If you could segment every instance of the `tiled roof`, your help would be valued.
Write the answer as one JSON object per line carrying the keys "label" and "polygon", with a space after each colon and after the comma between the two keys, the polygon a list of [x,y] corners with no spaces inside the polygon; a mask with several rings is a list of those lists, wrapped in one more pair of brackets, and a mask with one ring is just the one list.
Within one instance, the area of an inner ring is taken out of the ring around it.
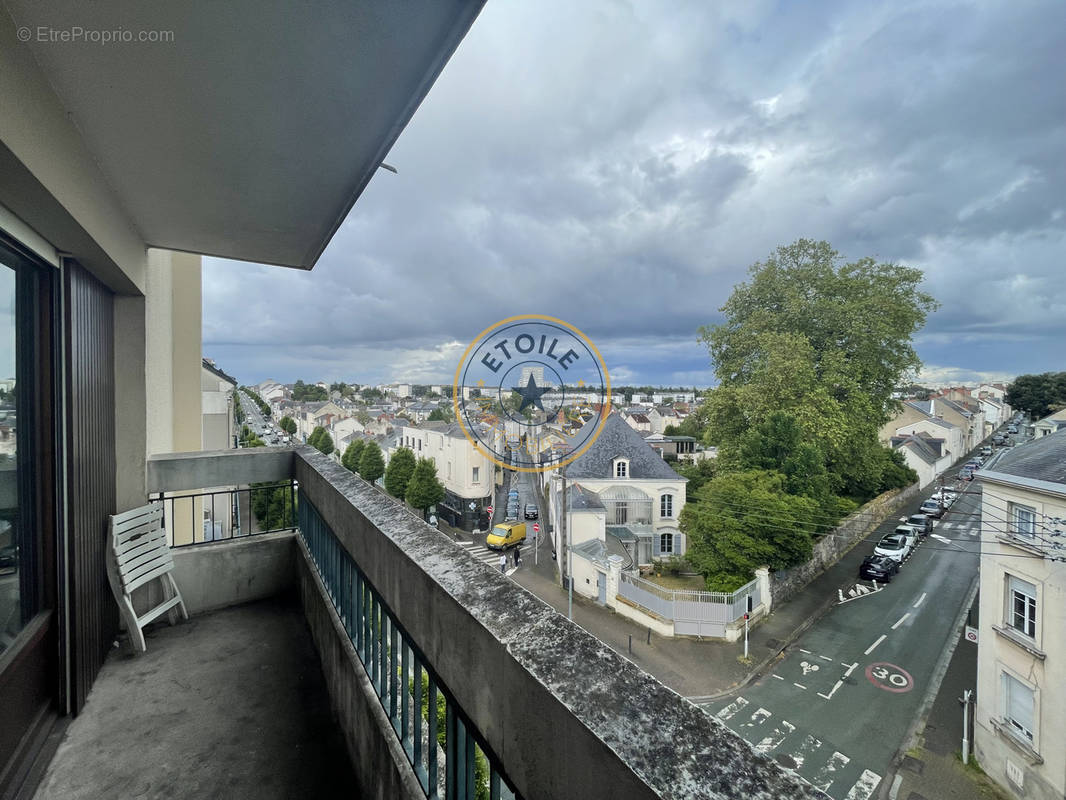
{"label": "tiled roof", "polygon": [[1013,448],[998,459],[993,468],[994,472],[1053,483],[1066,484],[1066,428],[1043,437]]}
{"label": "tiled roof", "polygon": [[[619,457],[627,458],[629,462],[629,478],[636,479],[656,478],[675,481],[683,480],[642,437],[617,414],[611,413],[604,422],[602,431],[589,448],[565,469],[568,478],[592,478],[607,479],[613,477],[613,460]],[[587,424],[598,424],[596,419]]]}

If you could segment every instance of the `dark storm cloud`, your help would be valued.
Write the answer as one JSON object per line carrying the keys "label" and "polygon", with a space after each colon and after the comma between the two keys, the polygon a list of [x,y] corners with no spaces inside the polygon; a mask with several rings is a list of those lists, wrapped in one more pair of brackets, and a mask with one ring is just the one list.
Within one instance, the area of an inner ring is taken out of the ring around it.
{"label": "dark storm cloud", "polygon": [[931,371],[1007,373],[1056,367],[1066,319],[1066,284],[1063,280],[1066,95],[1060,88],[1066,37],[1059,3],[925,3],[715,4],[490,2],[388,158],[401,173],[377,175],[311,274],[209,261],[205,267],[205,352],[245,379],[313,377],[384,380],[412,373],[446,379],[467,340],[500,318],[518,313],[545,312],[577,324],[599,344],[609,365],[635,382],[709,382],[706,353],[696,342],[696,327],[719,320],[718,309],[751,263],[799,237],[827,239],[849,259],[868,255],[918,266],[927,273],[927,288],[943,302],[917,343]]}

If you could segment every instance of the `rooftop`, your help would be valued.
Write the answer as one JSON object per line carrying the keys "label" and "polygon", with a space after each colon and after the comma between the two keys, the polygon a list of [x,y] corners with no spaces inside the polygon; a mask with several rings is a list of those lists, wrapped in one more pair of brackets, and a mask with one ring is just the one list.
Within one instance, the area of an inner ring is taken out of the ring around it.
{"label": "rooftop", "polygon": [[1066,490],[1066,430],[1061,430],[1014,448],[1000,457],[994,465],[994,471],[978,472],[981,478],[994,478],[998,475],[1022,478],[1030,480],[1062,485],[1060,490]]}
{"label": "rooftop", "polygon": [[[625,422],[617,413],[611,413],[604,422],[602,431],[589,448],[578,458],[566,467],[566,477],[575,479],[590,478],[608,479],[613,476],[612,461],[620,456],[629,459],[629,479],[661,479],[674,481],[683,480],[644,439],[642,435]],[[596,419],[587,424],[597,424]]]}

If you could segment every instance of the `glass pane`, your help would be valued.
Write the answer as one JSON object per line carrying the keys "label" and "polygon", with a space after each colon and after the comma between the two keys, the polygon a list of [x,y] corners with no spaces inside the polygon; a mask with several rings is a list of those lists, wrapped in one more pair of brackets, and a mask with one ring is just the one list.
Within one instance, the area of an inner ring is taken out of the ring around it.
{"label": "glass pane", "polygon": [[23,625],[20,598],[17,454],[16,355],[16,274],[11,268],[0,264],[0,364],[0,653],[7,648]]}

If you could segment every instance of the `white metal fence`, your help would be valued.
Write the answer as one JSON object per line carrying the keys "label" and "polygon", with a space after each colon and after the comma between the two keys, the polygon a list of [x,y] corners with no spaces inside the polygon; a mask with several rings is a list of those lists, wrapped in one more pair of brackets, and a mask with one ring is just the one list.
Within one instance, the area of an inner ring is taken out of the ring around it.
{"label": "white metal fence", "polygon": [[731,593],[690,590],[670,590],[630,573],[622,573],[618,593],[628,601],[644,609],[674,622],[675,634],[715,637],[724,637],[726,626],[756,608],[762,601],[757,579]]}

